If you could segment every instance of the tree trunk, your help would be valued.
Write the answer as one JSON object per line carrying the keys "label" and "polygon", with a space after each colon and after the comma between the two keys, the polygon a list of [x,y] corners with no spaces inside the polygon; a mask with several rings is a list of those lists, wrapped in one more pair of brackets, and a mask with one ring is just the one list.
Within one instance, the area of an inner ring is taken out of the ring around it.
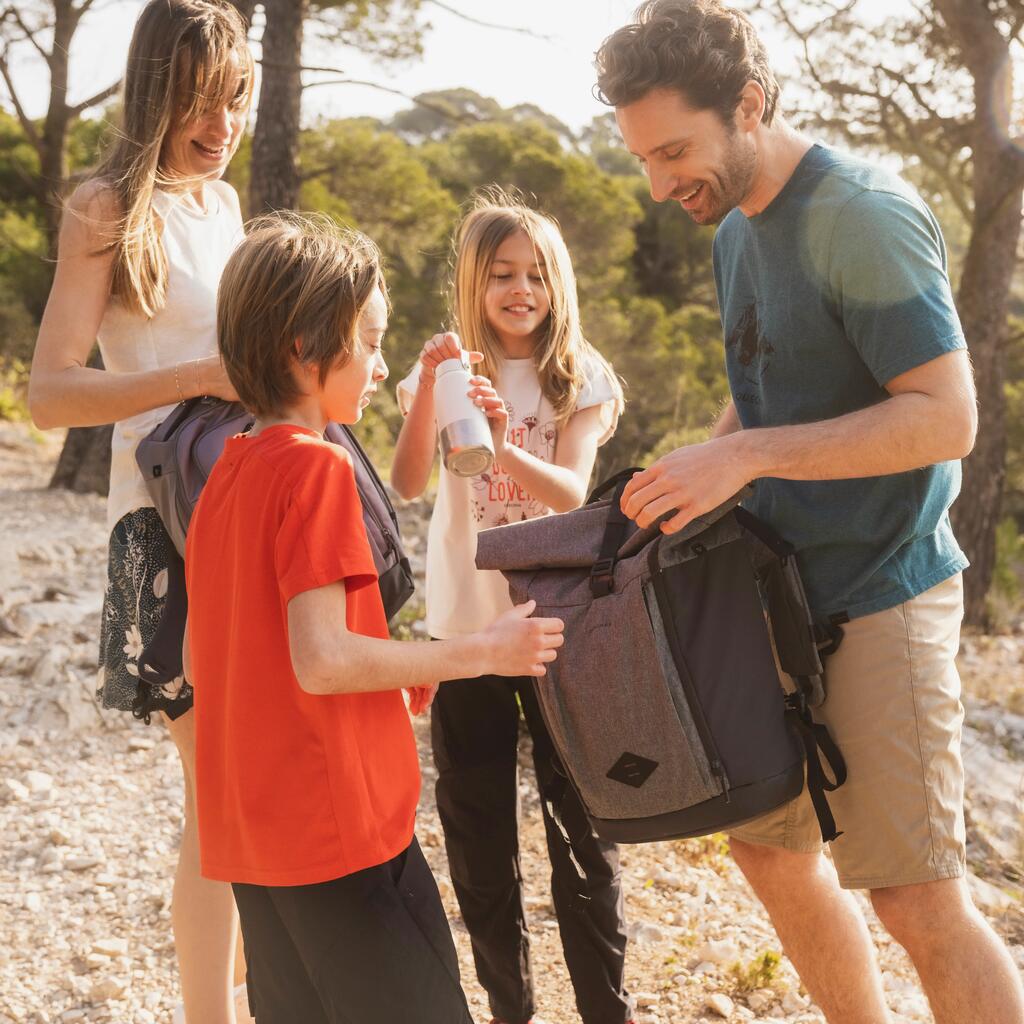
{"label": "tree trunk", "polygon": [[109,488],[112,425],[84,428],[73,428],[69,431],[49,486],[53,488],[63,488],[79,493],[94,493],[106,496]]}
{"label": "tree trunk", "polygon": [[50,93],[48,106],[41,132],[40,161],[40,174],[50,256],[55,260],[62,207],[68,176],[67,146],[66,142],[71,114],[67,105],[69,48],[78,22],[78,16],[70,0],[54,0],[54,33],[53,44],[47,61],[50,75]]}
{"label": "tree trunk", "polygon": [[973,566],[965,576],[966,621],[973,625],[987,625],[986,598],[995,567],[995,534],[1001,513],[1005,476],[1006,440],[1005,405],[1005,344],[1008,334],[1009,293],[1021,225],[1021,207],[1024,196],[1018,160],[974,148],[975,212],[971,240],[965,260],[957,302],[975,371],[979,400],[979,427],[975,449],[965,462],[962,495],[952,511],[957,535]]}
{"label": "tree trunk", "polygon": [[232,4],[240,13],[247,26],[251,26],[254,11],[256,4],[256,0],[232,0]]}
{"label": "tree trunk", "polygon": [[300,181],[297,164],[301,98],[301,62],[303,22],[308,10],[308,0],[265,0],[266,24],[263,35],[262,79],[256,125],[253,138],[250,192],[250,210],[253,215],[281,209],[294,209],[297,204]]}
{"label": "tree trunk", "polygon": [[965,575],[965,622],[982,627],[988,625],[987,596],[995,570],[996,530],[1001,514],[1006,468],[1005,352],[1011,286],[1021,228],[1024,193],[1024,159],[1011,141],[1012,67],[1008,44],[996,28],[991,14],[974,0],[938,0],[937,5],[951,31],[974,80],[975,114],[973,140],[973,215],[971,235],[956,302],[975,369],[979,403],[979,427],[975,449],[965,461],[962,494],[951,512],[958,539],[973,565]]}
{"label": "tree trunk", "polygon": [[[79,493],[94,493],[106,496],[109,488],[112,424],[93,427],[74,427],[69,430],[49,486],[53,488],[63,488]],[[91,367],[103,369],[102,359],[97,348],[86,364]]]}

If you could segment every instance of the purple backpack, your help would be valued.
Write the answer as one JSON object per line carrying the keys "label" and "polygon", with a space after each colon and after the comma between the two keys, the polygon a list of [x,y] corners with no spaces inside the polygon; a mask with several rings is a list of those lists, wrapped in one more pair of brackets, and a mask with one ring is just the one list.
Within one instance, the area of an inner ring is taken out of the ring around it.
{"label": "purple backpack", "polygon": [[[152,500],[176,551],[169,559],[167,597],[159,626],[138,660],[139,678],[153,687],[161,687],[182,673],[181,655],[187,610],[183,560],[187,530],[201,492],[229,437],[248,429],[254,419],[240,404],[202,395],[182,403],[139,443],[135,457]],[[366,533],[377,572],[383,606],[389,622],[414,593],[413,574],[401,543],[398,520],[385,488],[363,449],[347,426],[329,423],[324,437],[346,449],[352,458]],[[142,687],[132,712],[148,721],[150,709]]]}

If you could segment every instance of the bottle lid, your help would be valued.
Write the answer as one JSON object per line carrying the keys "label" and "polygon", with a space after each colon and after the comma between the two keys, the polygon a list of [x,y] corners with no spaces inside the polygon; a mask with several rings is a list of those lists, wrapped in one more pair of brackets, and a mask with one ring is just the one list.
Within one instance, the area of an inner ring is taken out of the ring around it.
{"label": "bottle lid", "polygon": [[460,356],[457,358],[453,357],[442,361],[438,364],[435,370],[435,377],[458,370],[468,371],[471,369],[468,357],[468,353],[464,350],[460,350]]}

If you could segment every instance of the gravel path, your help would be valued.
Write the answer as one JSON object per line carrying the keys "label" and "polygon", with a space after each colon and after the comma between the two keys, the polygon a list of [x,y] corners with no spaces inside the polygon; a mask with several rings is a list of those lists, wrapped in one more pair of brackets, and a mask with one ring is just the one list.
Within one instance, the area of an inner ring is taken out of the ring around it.
{"label": "gravel path", "polygon": [[[122,715],[101,714],[93,702],[97,626],[106,556],[102,499],[44,490],[59,447],[59,438],[41,439],[26,428],[0,423],[0,830],[0,1023],[102,1021],[147,1024],[168,1022],[178,995],[169,920],[170,885],[181,822],[182,786],[176,752],[161,726],[146,727]],[[824,1019],[802,994],[764,914],[729,859],[724,838],[629,847],[622,852],[631,940],[627,969],[629,987],[638,998],[638,1024],[678,1024],[699,1020],[812,1022]],[[1024,768],[1024,690],[1020,689],[1021,638],[978,638],[965,645],[963,664],[968,685],[982,695],[968,703],[971,723],[966,746],[974,796],[971,807],[971,862],[989,881],[972,880],[977,895],[1024,967],[1024,924],[1019,891],[1010,880],[1023,860],[1020,830]],[[540,1015],[547,1024],[578,1022],[549,897],[542,825],[526,749],[521,772],[523,858]],[[417,832],[442,889],[458,947],[467,991],[477,1021],[487,1021],[485,998],[475,983],[468,941],[454,902],[434,803],[427,723],[416,723],[425,782]],[[872,917],[890,1001],[899,1022],[931,1021],[905,955],[882,935]],[[410,535],[424,536],[423,511],[414,505],[405,512]]]}

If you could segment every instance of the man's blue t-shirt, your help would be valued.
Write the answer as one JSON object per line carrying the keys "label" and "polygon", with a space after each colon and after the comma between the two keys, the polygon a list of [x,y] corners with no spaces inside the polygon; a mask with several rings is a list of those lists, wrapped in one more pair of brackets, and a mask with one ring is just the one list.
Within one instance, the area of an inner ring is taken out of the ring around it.
{"label": "man's blue t-shirt", "polygon": [[[814,145],[779,194],[762,213],[749,218],[736,208],[721,223],[714,242],[714,269],[724,333],[728,374],[736,412],[744,429],[818,422],[868,407],[889,397],[883,386],[897,376],[949,352],[966,347],[949,284],[944,243],[937,222],[921,198],[898,177],[846,155]],[[844,612],[854,618],[900,604],[964,569],[968,563],[953,535],[947,513],[960,488],[960,462],[945,462],[920,470],[879,477],[822,481],[758,480],[749,507],[794,545],[812,609],[821,618]]]}

